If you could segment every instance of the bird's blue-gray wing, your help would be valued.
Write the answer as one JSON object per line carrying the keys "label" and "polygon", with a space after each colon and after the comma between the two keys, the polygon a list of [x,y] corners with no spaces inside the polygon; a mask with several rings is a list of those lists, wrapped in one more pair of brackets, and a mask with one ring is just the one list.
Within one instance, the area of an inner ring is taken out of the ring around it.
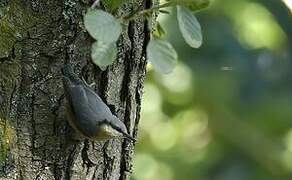
{"label": "bird's blue-gray wing", "polygon": [[103,101],[93,90],[88,87],[85,87],[86,94],[88,98],[89,106],[89,108],[100,118],[98,119],[104,120],[108,120],[112,118],[112,113],[109,108]]}
{"label": "bird's blue-gray wing", "polygon": [[97,132],[98,131],[97,126],[97,122],[102,120],[95,111],[93,111],[90,107],[88,98],[83,85],[74,85],[69,88],[68,95],[67,97],[73,113],[75,117],[75,122],[72,123],[74,123],[76,128],[84,134],[90,137],[94,136]]}

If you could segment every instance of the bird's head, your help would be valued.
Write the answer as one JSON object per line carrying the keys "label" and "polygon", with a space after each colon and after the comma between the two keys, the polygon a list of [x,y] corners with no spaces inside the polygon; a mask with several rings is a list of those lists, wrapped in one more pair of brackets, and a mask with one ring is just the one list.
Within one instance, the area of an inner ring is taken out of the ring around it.
{"label": "bird's head", "polygon": [[106,136],[111,137],[126,138],[132,141],[136,141],[133,137],[129,135],[126,127],[123,122],[119,120],[116,116],[113,116],[111,120],[103,122],[100,126],[101,130]]}

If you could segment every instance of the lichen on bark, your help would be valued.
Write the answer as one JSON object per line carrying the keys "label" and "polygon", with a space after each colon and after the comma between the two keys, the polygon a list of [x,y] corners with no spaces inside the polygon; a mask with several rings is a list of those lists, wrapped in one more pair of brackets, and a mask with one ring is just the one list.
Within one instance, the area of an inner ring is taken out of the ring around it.
{"label": "lichen on bark", "polygon": [[0,55],[0,59],[2,58],[6,58],[10,55],[14,45],[16,41],[18,41],[26,37],[26,29],[31,26],[34,22],[34,21],[32,17],[27,10],[22,7],[16,0],[11,0],[8,5],[3,3],[2,5],[0,2]]}
{"label": "lichen on bark", "polygon": [[4,61],[6,62],[0,62],[0,178],[5,172],[5,171],[8,167],[7,163],[5,163],[8,157],[10,149],[12,148],[14,143],[15,137],[15,132],[9,121],[9,114],[13,113],[10,108],[13,100],[11,97],[15,89],[15,83],[17,79],[19,76],[19,67],[18,63],[14,62]]}

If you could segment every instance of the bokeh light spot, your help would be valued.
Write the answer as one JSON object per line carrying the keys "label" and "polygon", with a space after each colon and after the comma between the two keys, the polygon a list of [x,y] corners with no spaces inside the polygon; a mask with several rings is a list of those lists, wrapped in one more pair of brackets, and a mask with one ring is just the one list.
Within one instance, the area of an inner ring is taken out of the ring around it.
{"label": "bokeh light spot", "polygon": [[290,129],[287,133],[285,137],[284,138],[284,143],[286,148],[282,154],[282,161],[285,166],[288,170],[292,171],[292,129]]}
{"label": "bokeh light spot", "polygon": [[233,16],[236,27],[238,33],[239,41],[244,45],[250,48],[262,48],[264,47],[272,49],[277,49],[283,46],[285,42],[286,35],[276,22],[271,14],[261,5],[254,3],[242,3],[243,5],[236,14],[237,15]]}
{"label": "bokeh light spot", "polygon": [[285,143],[288,150],[292,153],[292,129],[290,129],[286,135],[285,139]]}
{"label": "bokeh light spot", "polygon": [[140,124],[142,132],[140,133],[149,133],[150,130],[160,121],[165,118],[165,116],[162,111],[161,109],[161,105],[162,101],[160,93],[157,87],[150,83],[145,83],[144,91],[145,91],[144,95],[143,96],[142,107],[141,118],[141,122]]}
{"label": "bokeh light spot", "polygon": [[171,169],[170,168],[170,167],[163,163],[157,161],[154,157],[149,154],[138,153],[135,158],[134,161],[134,178],[138,180],[172,180],[173,178],[173,174]]}
{"label": "bokeh light spot", "polygon": [[178,63],[174,70],[171,74],[163,75],[158,75],[156,76],[160,76],[156,78],[170,91],[177,93],[185,92],[185,91],[189,90],[192,85],[192,73],[189,67],[181,63]]}
{"label": "bokeh light spot", "polygon": [[197,107],[191,109],[183,111],[176,116],[175,119],[175,126],[179,128],[180,130],[180,137],[179,146],[182,147],[181,150],[181,157],[185,162],[192,163],[196,163],[201,161],[205,157],[206,153],[205,149],[210,142],[211,141],[211,137],[210,133],[208,129],[208,114],[203,110]]}
{"label": "bokeh light spot", "polygon": [[158,149],[161,150],[167,150],[173,147],[175,144],[177,140],[177,132],[175,128],[172,123],[168,122],[163,122],[156,124],[154,128],[150,131],[150,136],[152,144]]}
{"label": "bokeh light spot", "polygon": [[156,172],[156,176],[155,179],[160,180],[172,180],[173,178],[173,173],[170,167],[167,165],[163,163],[159,163],[159,164],[158,168]]}
{"label": "bokeh light spot", "polygon": [[143,107],[142,109],[144,113],[150,113],[157,112],[161,107],[161,96],[159,91],[157,87],[150,83],[145,83],[144,90],[145,94],[144,92],[142,105]]}
{"label": "bokeh light spot", "polygon": [[134,176],[136,179],[143,180],[150,180],[154,178],[155,178],[155,171],[156,171],[158,167],[158,163],[157,162],[151,155],[147,154],[137,154],[134,160],[134,168],[135,166],[134,172]]}

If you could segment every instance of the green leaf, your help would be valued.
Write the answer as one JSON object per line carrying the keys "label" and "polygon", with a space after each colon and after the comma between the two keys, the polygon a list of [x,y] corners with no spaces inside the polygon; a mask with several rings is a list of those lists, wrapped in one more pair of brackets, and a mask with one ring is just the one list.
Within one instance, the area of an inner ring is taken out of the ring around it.
{"label": "green leaf", "polygon": [[96,40],[108,43],[117,41],[122,31],[122,27],[120,23],[115,17],[108,13],[104,11],[100,10],[89,10],[86,14],[84,18],[84,20],[85,26],[90,35]]}
{"label": "green leaf", "polygon": [[184,6],[188,8],[192,11],[195,11],[200,10],[209,6],[210,2],[210,0],[169,0],[168,2],[174,3],[175,5],[179,5]]}
{"label": "green leaf", "polygon": [[178,58],[177,54],[175,50],[170,43],[164,40],[160,39],[151,39],[147,46],[147,53],[148,59],[153,66],[154,69],[159,72],[167,74],[168,73],[172,72],[176,63],[177,63],[177,58]]}
{"label": "green leaf", "polygon": [[190,46],[194,48],[197,48],[201,46],[202,42],[202,38],[201,27],[198,21],[194,15],[190,10],[186,8],[181,6],[177,6],[177,16],[179,28],[186,43]]}
{"label": "green leaf", "polygon": [[107,9],[110,9],[110,11],[114,11],[115,10],[121,5],[125,3],[131,1],[129,0],[104,0],[102,1]]}
{"label": "green leaf", "polygon": [[117,49],[116,44],[115,42],[111,43],[106,43],[99,41],[98,41],[92,44],[91,52],[91,55],[92,61],[102,69],[106,66],[111,65],[116,58],[117,56]]}

